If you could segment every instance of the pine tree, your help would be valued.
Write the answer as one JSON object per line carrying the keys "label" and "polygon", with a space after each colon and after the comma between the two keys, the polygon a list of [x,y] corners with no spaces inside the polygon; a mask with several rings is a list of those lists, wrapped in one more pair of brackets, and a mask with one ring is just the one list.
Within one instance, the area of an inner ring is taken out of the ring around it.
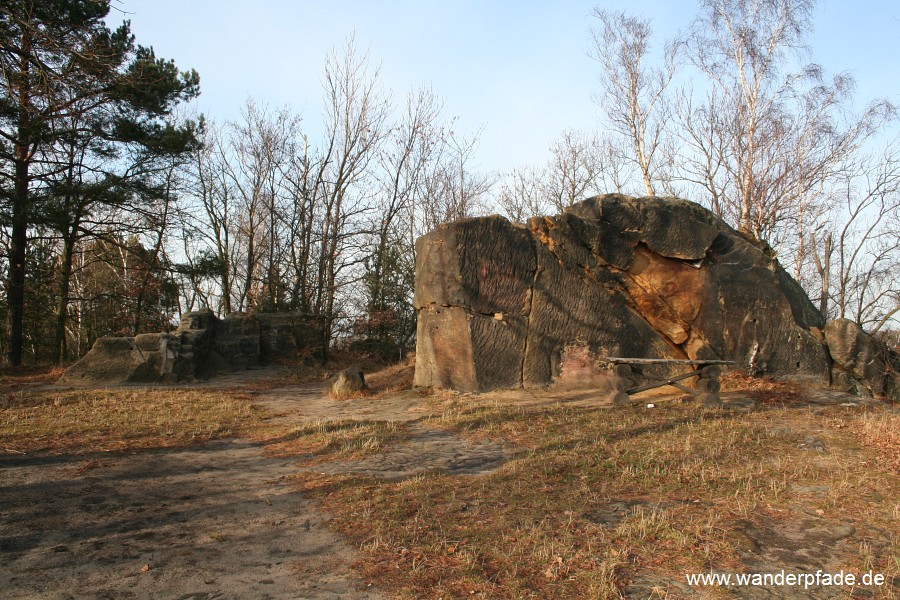
{"label": "pine tree", "polygon": [[[6,0],[0,7],[0,219],[10,232],[7,292],[7,363],[21,365],[28,230],[36,226],[67,227],[79,216],[66,213],[66,206],[84,206],[84,194],[100,202],[118,202],[130,193],[151,191],[137,174],[153,156],[183,152],[194,139],[191,125],[177,127],[168,120],[172,107],[199,94],[199,77],[195,71],[180,72],[172,61],[157,58],[151,48],[136,45],[128,21],[112,31],[104,22],[110,8],[109,0]],[[87,181],[61,177],[73,167],[67,148],[80,145],[87,149],[91,174]],[[83,201],[72,203],[60,197],[81,195]]]}

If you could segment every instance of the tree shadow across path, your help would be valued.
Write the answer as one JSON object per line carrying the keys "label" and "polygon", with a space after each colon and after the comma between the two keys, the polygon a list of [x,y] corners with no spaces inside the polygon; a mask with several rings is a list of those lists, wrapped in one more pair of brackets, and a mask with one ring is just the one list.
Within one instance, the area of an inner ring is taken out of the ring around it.
{"label": "tree shadow across path", "polygon": [[85,456],[50,457],[0,456],[0,592],[4,598],[369,598],[374,596],[349,568],[354,552],[324,525],[328,517],[295,491],[285,477],[292,472],[293,460],[264,457],[260,444],[225,439],[194,448]]}

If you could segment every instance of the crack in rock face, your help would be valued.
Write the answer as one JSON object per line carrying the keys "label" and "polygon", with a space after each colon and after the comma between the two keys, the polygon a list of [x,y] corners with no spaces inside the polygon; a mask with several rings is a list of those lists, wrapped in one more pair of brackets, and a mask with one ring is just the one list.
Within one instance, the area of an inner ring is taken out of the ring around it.
{"label": "crack in rock face", "polygon": [[[747,239],[698,204],[679,199],[637,198],[613,194],[584,200],[557,216],[532,218],[527,224],[514,224],[499,216],[465,219],[441,226],[418,240],[414,305],[418,313],[416,385],[478,392],[499,388],[538,387],[559,383],[567,351],[577,347],[598,360],[611,356],[650,358],[735,360],[741,367],[772,375],[805,377],[827,385],[829,372],[827,352],[814,332],[824,328],[824,320],[801,288],[763,247]],[[652,367],[644,375],[667,375],[666,367]]]}

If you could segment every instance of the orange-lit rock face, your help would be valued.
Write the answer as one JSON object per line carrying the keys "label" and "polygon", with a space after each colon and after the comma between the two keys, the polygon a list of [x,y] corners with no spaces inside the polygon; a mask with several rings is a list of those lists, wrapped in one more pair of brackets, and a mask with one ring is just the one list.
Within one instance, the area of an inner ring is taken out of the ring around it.
{"label": "orange-lit rock face", "polygon": [[809,330],[825,324],[798,284],[770,257],[697,204],[682,200],[608,195],[579,202],[558,216],[533,218],[523,227],[498,216],[462,220],[442,226],[417,241],[415,306],[419,316],[416,383],[478,392],[499,387],[566,385],[596,379],[574,358],[579,351],[593,360],[604,357],[729,359],[760,372],[783,375],[802,374],[827,379],[828,365],[822,345]]}
{"label": "orange-lit rock face", "polygon": [[702,298],[696,291],[709,287],[709,271],[685,261],[661,256],[650,251],[641,245],[635,249],[634,260],[624,279],[624,283],[629,294],[641,313],[656,330],[663,334],[676,345],[680,345],[689,340],[692,324],[701,310]]}

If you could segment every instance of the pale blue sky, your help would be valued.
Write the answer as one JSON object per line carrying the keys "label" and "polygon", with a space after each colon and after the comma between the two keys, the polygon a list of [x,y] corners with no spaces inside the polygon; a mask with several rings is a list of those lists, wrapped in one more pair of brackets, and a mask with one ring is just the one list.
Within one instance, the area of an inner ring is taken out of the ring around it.
{"label": "pale blue sky", "polygon": [[[472,132],[482,127],[477,161],[484,170],[504,171],[524,163],[540,164],[547,159],[549,143],[567,128],[590,129],[596,127],[599,110],[590,98],[597,85],[597,66],[588,56],[593,6],[626,10],[652,19],[658,43],[686,27],[696,12],[696,2],[685,0],[575,0],[555,2],[519,1],[420,1],[206,0],[118,0],[111,15],[113,23],[129,18],[139,43],[153,46],[159,56],[174,59],[180,68],[194,68],[200,73],[202,93],[197,109],[216,120],[233,119],[248,96],[277,108],[287,104],[303,115],[305,129],[314,135],[321,120],[321,75],[325,57],[332,48],[342,48],[348,35],[355,32],[359,48],[368,49],[373,64],[380,65],[383,83],[398,99],[425,82],[444,98],[447,112],[459,116],[461,129]],[[830,72],[850,71],[858,81],[857,96],[861,103],[882,96],[900,105],[900,3],[880,0],[830,0],[820,4],[810,42],[813,60]]]}

